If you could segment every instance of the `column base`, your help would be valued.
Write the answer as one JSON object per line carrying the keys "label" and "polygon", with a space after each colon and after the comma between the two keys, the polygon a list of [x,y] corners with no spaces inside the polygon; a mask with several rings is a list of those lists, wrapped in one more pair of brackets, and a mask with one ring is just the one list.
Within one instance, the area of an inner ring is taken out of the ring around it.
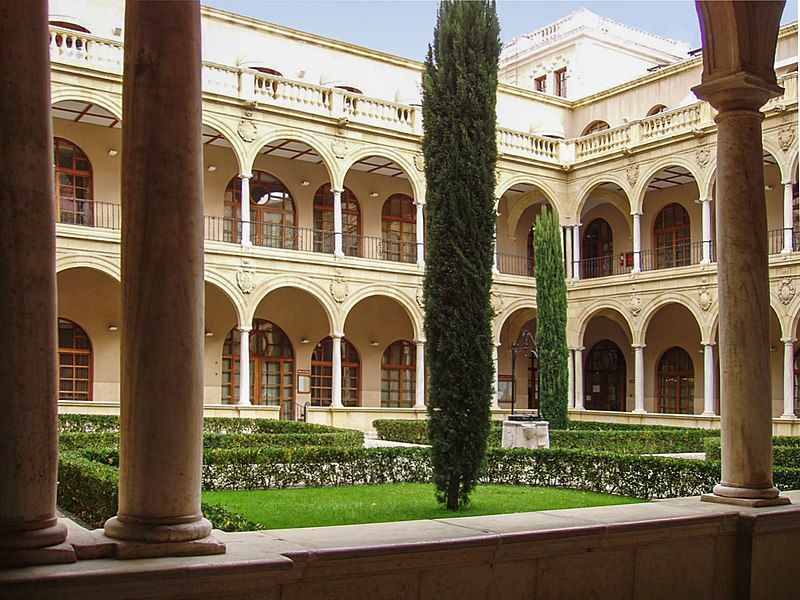
{"label": "column base", "polygon": [[706,411],[705,411],[699,416],[718,416],[715,412],[711,411],[712,412]]}
{"label": "column base", "polygon": [[74,563],[78,560],[75,551],[71,544],[63,541],[62,543],[50,546],[39,548],[24,548],[13,550],[0,550],[0,568],[15,568],[41,565],[64,564]]}
{"label": "column base", "polygon": [[705,494],[701,495],[700,501],[756,508],[791,504],[790,498],[783,496],[779,496],[772,498],[744,498],[721,496],[713,493],[711,494]]}
{"label": "column base", "polygon": [[780,419],[796,420],[798,419],[797,415],[793,413],[785,413],[781,415]]}
{"label": "column base", "polygon": [[641,408],[637,408],[632,411],[630,411],[634,414],[647,414],[647,412],[645,409]]}
{"label": "column base", "polygon": [[115,556],[119,559],[146,558],[173,556],[191,556],[221,554],[225,553],[225,545],[211,534],[212,525],[205,517],[195,522],[172,525],[145,525],[126,522],[118,517],[113,517],[105,523],[104,535],[116,544]]}

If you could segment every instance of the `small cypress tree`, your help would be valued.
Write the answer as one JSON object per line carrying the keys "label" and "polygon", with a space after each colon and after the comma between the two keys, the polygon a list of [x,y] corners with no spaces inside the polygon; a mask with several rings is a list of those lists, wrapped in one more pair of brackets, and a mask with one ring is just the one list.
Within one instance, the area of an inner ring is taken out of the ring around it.
{"label": "small cypress tree", "polygon": [[462,2],[443,0],[439,6],[433,43],[428,51],[423,78],[424,151],[426,182],[426,269],[424,290],[427,361],[430,368],[428,404],[429,431],[437,499],[453,511],[466,504],[475,485],[484,458],[490,418],[490,405],[493,377],[490,292],[492,282],[496,148],[496,95],[499,52],[499,26],[494,2]]}
{"label": "small cypress tree", "polygon": [[537,305],[536,338],[539,355],[539,372],[540,412],[553,429],[566,429],[568,422],[568,350],[566,340],[567,308],[565,270],[562,255],[560,228],[557,217],[552,211],[544,209],[535,221],[534,249]]}

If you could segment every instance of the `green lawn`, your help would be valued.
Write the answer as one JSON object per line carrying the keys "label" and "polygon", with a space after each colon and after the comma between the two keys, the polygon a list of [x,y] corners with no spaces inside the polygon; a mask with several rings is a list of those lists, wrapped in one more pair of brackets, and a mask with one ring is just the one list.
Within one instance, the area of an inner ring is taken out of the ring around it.
{"label": "green lawn", "polygon": [[522,512],[633,503],[642,501],[633,498],[569,489],[498,485],[482,485],[473,493],[468,507],[457,513],[450,512],[436,504],[431,484],[387,484],[377,485],[269,490],[219,491],[203,493],[203,501],[221,505],[271,529],[277,529],[441,518]]}

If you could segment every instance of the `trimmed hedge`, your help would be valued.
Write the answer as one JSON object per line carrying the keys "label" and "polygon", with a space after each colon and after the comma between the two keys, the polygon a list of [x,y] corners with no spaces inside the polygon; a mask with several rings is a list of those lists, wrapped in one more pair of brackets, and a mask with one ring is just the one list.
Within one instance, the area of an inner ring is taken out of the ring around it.
{"label": "trimmed hedge", "polygon": [[[72,513],[88,524],[97,527],[102,527],[106,520],[117,513],[118,499],[119,472],[117,468],[91,460],[75,452],[61,452],[59,458],[58,486],[57,499],[59,506]],[[251,522],[241,515],[216,504],[202,503],[201,508],[205,517],[210,520],[214,528],[229,532],[265,529],[263,525]]]}
{"label": "trimmed hedge", "polygon": [[379,419],[373,421],[372,425],[378,435],[379,439],[408,443],[421,444],[429,445],[428,434],[428,420],[390,419]]}
{"label": "trimmed hedge", "polygon": [[[773,462],[776,467],[785,467],[795,469],[800,468],[800,438],[787,436],[777,436],[773,438]],[[706,460],[716,462],[721,461],[721,441],[718,437],[717,439],[706,439],[704,442],[704,449],[706,453]]]}

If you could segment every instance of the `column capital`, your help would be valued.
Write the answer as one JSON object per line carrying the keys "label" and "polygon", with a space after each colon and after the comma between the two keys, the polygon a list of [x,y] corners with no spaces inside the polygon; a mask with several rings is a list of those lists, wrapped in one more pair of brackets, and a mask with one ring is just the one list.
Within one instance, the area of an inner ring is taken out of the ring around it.
{"label": "column capital", "polygon": [[791,179],[781,180],[781,184],[785,186],[790,186],[794,184],[795,182],[795,181]]}
{"label": "column capital", "polygon": [[641,217],[643,213],[640,211],[631,211],[631,213],[630,213],[634,218]]}
{"label": "column capital", "polygon": [[631,345],[634,350],[643,350],[646,346],[646,344],[642,343],[637,343]]}
{"label": "column capital", "polygon": [[342,187],[342,189],[336,188],[331,187],[331,192],[334,194],[341,194],[345,191]]}
{"label": "column capital", "polygon": [[796,338],[790,337],[781,337],[780,339],[784,344],[788,346],[792,345],[796,342]]}
{"label": "column capital", "polygon": [[424,207],[426,203],[425,198],[420,198],[422,199],[416,199],[414,200],[414,204],[417,206],[422,206]]}
{"label": "column capital", "polygon": [[343,332],[334,332],[329,335],[333,339],[340,339],[338,340],[344,339],[345,335]]}
{"label": "column capital", "polygon": [[571,350],[577,352],[581,352],[586,348],[583,346],[578,346],[569,348]]}
{"label": "column capital", "polygon": [[424,338],[418,338],[420,339],[415,339],[414,342],[417,346],[423,345],[426,343],[426,339]]}
{"label": "column capital", "polygon": [[[707,80],[691,89],[697,97],[708,102],[720,113],[741,110],[757,112],[770,98],[782,95],[784,90],[777,84],[767,81],[758,75],[744,71],[738,72]],[[719,113],[715,119],[720,118]]]}
{"label": "column capital", "polygon": [[703,341],[702,339],[701,344],[703,347],[712,347],[716,345],[716,341],[704,340]]}
{"label": "column capital", "polygon": [[237,330],[241,333],[248,333],[253,330],[251,326],[237,326]]}
{"label": "column capital", "polygon": [[698,198],[697,202],[701,204],[709,203],[713,201],[713,197],[709,196],[704,196],[706,197],[702,197]]}
{"label": "column capital", "polygon": [[246,173],[242,173],[238,174],[238,177],[241,179],[248,179],[252,178],[252,173],[248,173],[250,172]]}

